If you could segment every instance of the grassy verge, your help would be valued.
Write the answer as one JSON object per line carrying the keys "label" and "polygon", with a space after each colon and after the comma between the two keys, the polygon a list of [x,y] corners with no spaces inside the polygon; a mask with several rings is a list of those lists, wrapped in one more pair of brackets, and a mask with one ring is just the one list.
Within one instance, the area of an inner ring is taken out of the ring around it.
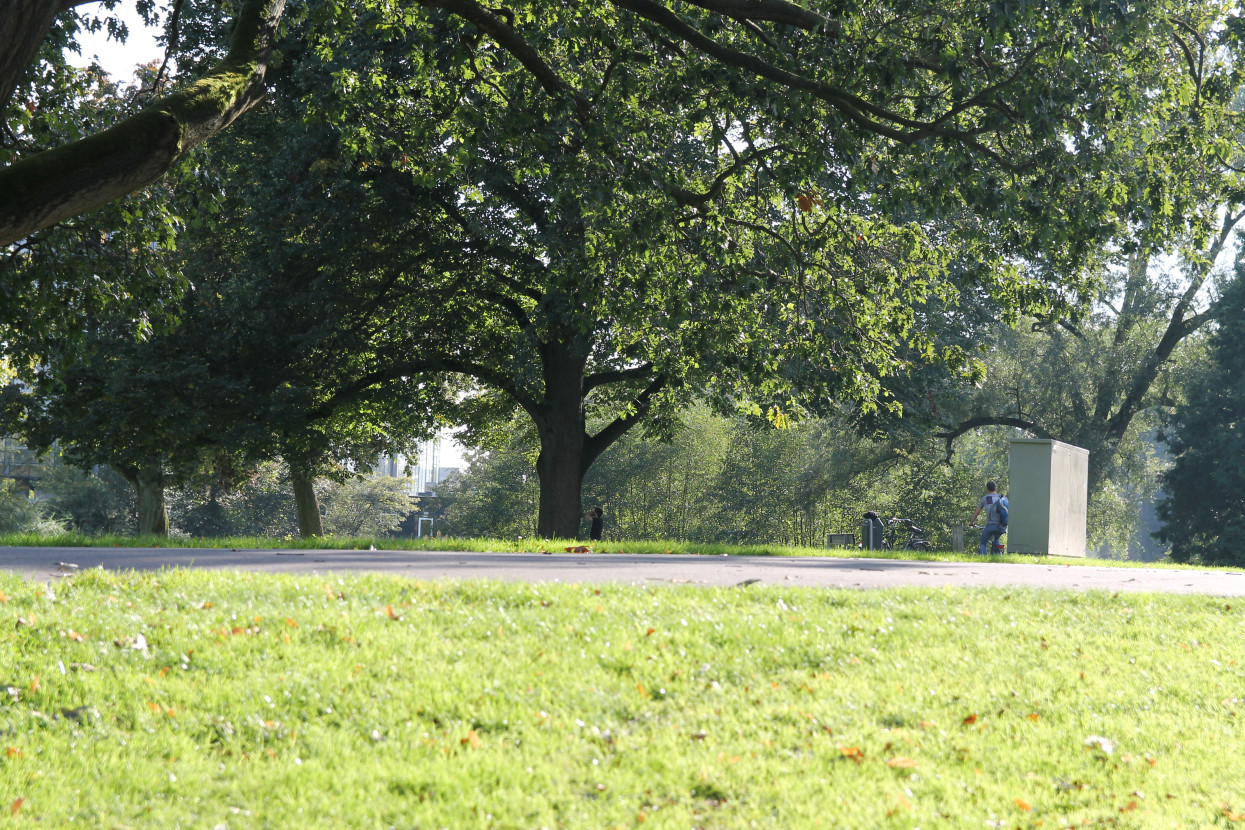
{"label": "grassy verge", "polygon": [[57,547],[157,547],[250,549],[421,550],[502,552],[540,552],[587,546],[593,553],[655,555],[675,554],[708,555],[867,557],[915,561],[983,561],[1025,564],[1092,564],[1097,566],[1183,568],[1191,566],[1168,562],[1151,563],[1113,560],[1007,554],[983,558],[971,552],[957,553],[946,551],[917,552],[888,550],[864,552],[858,548],[846,549],[772,545],[727,545],[667,541],[609,541],[593,544],[580,540],[504,539],[446,537],[426,538],[328,537],[304,538],[236,537],[226,538],[99,536],[72,533],[52,536],[25,534],[0,535],[0,546]]}
{"label": "grassy verge", "polygon": [[419,583],[391,578],[302,578],[182,571],[142,575],[94,570],[45,586],[0,573],[0,815],[13,825],[170,827],[719,828],[1210,827],[1245,821],[1245,665],[1240,662],[1245,608],[1203,597],[979,590],[821,591],[761,587],[714,589]]}

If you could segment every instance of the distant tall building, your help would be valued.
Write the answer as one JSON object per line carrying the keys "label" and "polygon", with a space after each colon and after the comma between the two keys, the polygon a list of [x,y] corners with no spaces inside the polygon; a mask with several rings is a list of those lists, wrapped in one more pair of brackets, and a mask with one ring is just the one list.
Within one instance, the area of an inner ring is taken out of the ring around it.
{"label": "distant tall building", "polygon": [[411,459],[401,456],[383,456],[373,471],[378,476],[400,477],[409,476],[411,495],[436,491],[437,485],[453,472],[457,471],[458,467],[440,467],[442,437],[436,436],[420,444],[417,458]]}
{"label": "distant tall building", "polygon": [[416,492],[429,492],[434,490],[439,480],[438,472],[440,449],[440,437],[435,437],[420,444],[418,464],[415,475]]}

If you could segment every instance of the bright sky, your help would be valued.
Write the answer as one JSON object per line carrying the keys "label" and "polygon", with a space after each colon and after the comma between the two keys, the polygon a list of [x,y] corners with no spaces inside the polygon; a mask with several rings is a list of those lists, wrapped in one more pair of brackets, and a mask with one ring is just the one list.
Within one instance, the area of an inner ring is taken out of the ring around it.
{"label": "bright sky", "polygon": [[[111,12],[125,21],[129,30],[127,41],[123,44],[108,39],[105,31],[93,34],[84,33],[78,37],[83,54],[73,62],[85,66],[95,55],[106,72],[115,79],[131,80],[136,66],[163,57],[163,51],[155,44],[155,35],[158,29],[147,29],[137,14],[132,0],[127,0]],[[81,13],[94,13],[100,10],[99,2],[80,6]]]}

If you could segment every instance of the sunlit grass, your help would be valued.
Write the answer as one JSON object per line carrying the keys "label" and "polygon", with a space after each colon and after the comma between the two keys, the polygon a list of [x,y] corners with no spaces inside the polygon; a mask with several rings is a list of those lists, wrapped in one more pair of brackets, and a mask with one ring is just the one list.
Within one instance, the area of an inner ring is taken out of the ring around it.
{"label": "sunlit grass", "polygon": [[830,591],[756,586],[728,589],[428,583],[381,577],[311,578],[190,571],[139,574],[92,570],[46,586],[0,573],[0,814],[16,826],[160,827],[735,828],[1194,827],[1228,825],[1245,817],[1245,734],[1241,729],[1245,609],[1213,598],[1017,590]]}

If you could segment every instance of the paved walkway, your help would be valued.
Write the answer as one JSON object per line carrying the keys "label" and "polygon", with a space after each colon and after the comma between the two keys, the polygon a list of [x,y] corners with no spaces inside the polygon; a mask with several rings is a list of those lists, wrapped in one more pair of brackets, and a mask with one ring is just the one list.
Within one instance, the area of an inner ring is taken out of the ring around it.
{"label": "paved walkway", "polygon": [[764,584],[806,587],[869,588],[929,586],[1025,587],[1078,590],[1139,591],[1245,597],[1245,574],[1227,571],[1056,565],[1037,560],[1032,564],[912,561],[818,557],[767,557],[678,555],[465,553],[453,552],[327,550],[233,550],[169,548],[32,548],[0,547],[0,567],[37,579],[49,579],[86,568],[153,570],[171,566],[264,572],[319,573],[338,571],[394,574],[422,580],[487,578],[510,581],[533,581],[730,586],[754,580]]}

